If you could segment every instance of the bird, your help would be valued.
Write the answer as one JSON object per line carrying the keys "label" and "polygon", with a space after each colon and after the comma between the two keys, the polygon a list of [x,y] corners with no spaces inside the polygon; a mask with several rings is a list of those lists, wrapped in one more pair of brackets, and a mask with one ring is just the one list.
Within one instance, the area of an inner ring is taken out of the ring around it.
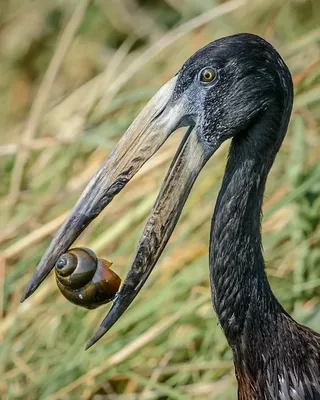
{"label": "bird", "polygon": [[212,216],[209,247],[209,273],[213,307],[232,352],[240,400],[320,400],[320,335],[295,321],[285,310],[273,293],[267,278],[262,247],[261,224],[263,199],[267,177],[286,134],[291,115],[294,95],[292,78],[288,67],[273,46],[261,37],[250,33],[241,33],[220,38],[206,45],[190,57],[172,79],[163,86],[130,127],[89,184],[45,253],[22,297],[22,301],[32,294],[54,266],[60,255],[65,252],[84,229],[121,190],[142,166],[160,147],[170,134],[180,127],[188,127],[169,169],[143,232],[130,270],[107,315],[86,347],[91,346],[106,333],[125,311],[142,288],[165,247],[178,220],[192,187],[200,172],[224,141],[231,141],[225,172]]}

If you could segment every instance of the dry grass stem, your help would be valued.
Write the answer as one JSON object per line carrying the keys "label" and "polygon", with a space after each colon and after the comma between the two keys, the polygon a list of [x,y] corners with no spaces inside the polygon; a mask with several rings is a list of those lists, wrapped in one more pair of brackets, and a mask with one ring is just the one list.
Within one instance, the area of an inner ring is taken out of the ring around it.
{"label": "dry grass stem", "polygon": [[22,178],[23,178],[24,169],[28,159],[29,153],[28,149],[29,143],[35,135],[45,107],[49,97],[51,88],[63,61],[72,43],[85,14],[87,8],[91,1],[92,0],[81,0],[78,4],[64,31],[61,36],[52,59],[44,76],[33,104],[25,127],[21,135],[21,143],[22,147],[19,150],[11,176],[10,190],[8,196],[8,204],[12,207],[18,200]]}

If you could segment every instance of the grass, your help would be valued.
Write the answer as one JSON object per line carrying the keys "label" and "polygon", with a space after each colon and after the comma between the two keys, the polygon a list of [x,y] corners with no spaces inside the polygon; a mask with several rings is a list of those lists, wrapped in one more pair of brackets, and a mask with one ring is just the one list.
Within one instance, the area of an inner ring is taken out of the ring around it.
{"label": "grass", "polygon": [[[184,61],[200,47],[217,37],[243,31],[255,32],[270,40],[283,56],[293,74],[295,85],[295,106],[288,134],[269,178],[264,207],[263,234],[267,271],[274,292],[288,311],[300,322],[320,331],[319,294],[320,234],[319,101],[320,79],[318,5],[317,0],[295,1],[254,1],[234,0],[229,2],[184,0],[145,2],[138,9],[136,0],[105,3],[101,1],[65,2],[20,1],[10,0],[0,15],[1,89],[0,127],[1,219],[4,223],[0,235],[0,399],[215,399],[226,400],[235,398],[236,389],[231,354],[212,309],[208,275],[208,248],[210,221],[225,165],[227,146],[223,147],[208,164],[197,181],[171,240],[146,286],[133,304],[108,335],[87,353],[84,346],[106,313],[108,305],[89,312],[71,305],[59,293],[51,274],[35,294],[22,305],[19,298],[35,267],[56,231],[88,181],[140,109],[164,82],[176,73]],[[77,243],[93,248],[98,254],[112,261],[117,272],[124,278],[132,259],[141,233],[165,173],[183,134],[179,132],[173,136],[82,236]]]}

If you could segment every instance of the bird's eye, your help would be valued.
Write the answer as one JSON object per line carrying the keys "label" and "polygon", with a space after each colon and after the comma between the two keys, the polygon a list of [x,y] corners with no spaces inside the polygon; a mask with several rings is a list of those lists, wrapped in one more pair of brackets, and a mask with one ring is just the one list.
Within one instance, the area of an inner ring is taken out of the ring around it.
{"label": "bird's eye", "polygon": [[200,81],[204,83],[209,83],[213,81],[216,77],[216,71],[211,68],[204,68],[200,73]]}

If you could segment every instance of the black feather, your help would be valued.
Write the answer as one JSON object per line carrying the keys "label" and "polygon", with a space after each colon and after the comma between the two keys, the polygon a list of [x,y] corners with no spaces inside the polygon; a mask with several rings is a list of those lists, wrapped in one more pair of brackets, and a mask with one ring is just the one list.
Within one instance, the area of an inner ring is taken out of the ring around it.
{"label": "black feather", "polygon": [[[286,312],[274,296],[267,280],[261,242],[261,209],[267,176],[286,133],[291,113],[293,100],[293,86],[290,72],[281,57],[271,45],[259,37],[249,34],[240,34],[216,40],[200,50],[186,62],[179,73],[179,78],[173,100],[183,95],[190,98],[189,114],[195,116],[199,136],[209,147],[213,143],[219,143],[228,138],[232,138],[227,166],[212,221],[210,244],[210,274],[214,307],[234,355],[235,370],[239,385],[239,399],[262,400],[320,400],[320,335],[298,324]],[[204,91],[196,85],[197,74],[200,69],[207,66],[213,66],[219,73],[219,80],[208,90]]]}

